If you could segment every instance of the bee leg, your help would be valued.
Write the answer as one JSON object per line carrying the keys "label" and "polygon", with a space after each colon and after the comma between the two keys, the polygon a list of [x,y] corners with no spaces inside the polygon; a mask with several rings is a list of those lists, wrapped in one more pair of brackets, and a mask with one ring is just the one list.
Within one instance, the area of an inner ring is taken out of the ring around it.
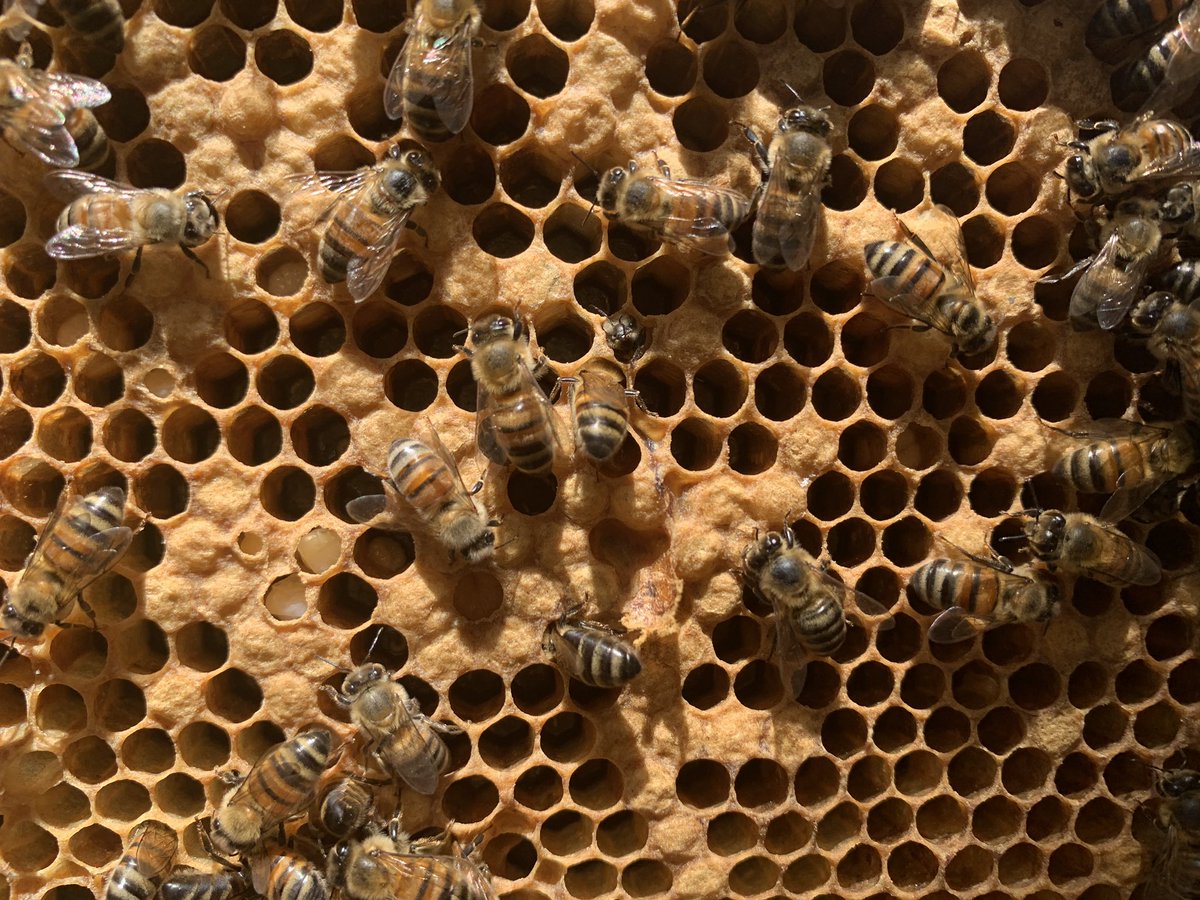
{"label": "bee leg", "polygon": [[1110,119],[1097,120],[1087,119],[1076,120],[1076,126],[1079,130],[1084,131],[1109,132],[1119,130],[1120,125],[1116,120]]}
{"label": "bee leg", "polygon": [[87,601],[80,594],[76,599],[81,610],[90,618],[93,630],[98,630],[98,623],[93,609]]}
{"label": "bee leg", "polygon": [[340,709],[349,709],[351,705],[351,701],[346,698],[338,691],[328,685],[322,685],[318,688],[329,697]]}
{"label": "bee leg", "polygon": [[578,383],[578,379],[570,376],[564,376],[558,378],[548,398],[551,404],[557,403],[561,396],[564,385],[567,385],[569,392]]}
{"label": "bee leg", "polygon": [[211,838],[210,828],[205,828],[202,823],[202,819],[197,818],[193,823],[198,833],[203,850],[213,859],[225,868],[229,870],[239,871],[241,867],[235,864],[230,860],[217,852]]}
{"label": "bee leg", "polygon": [[748,126],[742,126],[743,134],[751,144],[753,157],[752,161],[759,170],[762,181],[765,183],[770,178],[770,167],[767,147],[758,135]]}
{"label": "bee leg", "polygon": [[1058,275],[1050,276],[1044,276],[1039,279],[1039,283],[1052,284],[1057,284],[1067,280],[1085,269],[1091,265],[1096,257],[1092,256],[1081,260],[1065,272]]}
{"label": "bee leg", "polygon": [[139,271],[142,259],[143,247],[139,246],[136,252],[129,274],[126,279],[124,287],[128,289],[131,285]]}
{"label": "bee leg", "polygon": [[[205,273],[206,278],[211,278],[211,274],[207,265],[189,248],[180,243],[179,247],[185,256],[200,266]],[[140,247],[139,252],[140,255]]]}
{"label": "bee leg", "polygon": [[426,249],[429,245],[429,237],[427,231],[417,223],[410,220],[405,222],[405,228],[413,230],[421,237],[423,238]]}
{"label": "bee leg", "polygon": [[15,643],[16,639],[14,635],[7,644],[3,656],[0,656],[0,669],[6,663],[8,658],[15,652]]}
{"label": "bee leg", "polygon": [[671,178],[671,171],[669,165],[664,161],[658,158],[657,153],[655,153],[655,158],[657,167],[664,178],[669,179]]}

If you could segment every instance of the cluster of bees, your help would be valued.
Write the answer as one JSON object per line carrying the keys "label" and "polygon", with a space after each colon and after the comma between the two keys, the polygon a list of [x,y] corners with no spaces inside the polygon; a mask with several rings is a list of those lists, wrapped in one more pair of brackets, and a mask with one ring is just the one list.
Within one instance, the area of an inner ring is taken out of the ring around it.
{"label": "cluster of bees", "polygon": [[[1181,376],[1185,421],[1165,428],[1124,422],[1084,435],[1053,469],[1079,492],[1112,494],[1100,515],[1033,507],[1020,511],[1031,563],[967,553],[931,561],[911,574],[910,591],[939,612],[929,628],[930,641],[955,642],[1004,623],[1049,623],[1063,602],[1059,576],[1085,576],[1115,586],[1152,585],[1163,577],[1159,559],[1116,527],[1125,517],[1171,514],[1200,452],[1200,315],[1190,305],[1200,294],[1197,259],[1162,265],[1171,242],[1200,238],[1197,194],[1200,148],[1184,125],[1148,112],[1131,123],[1081,122],[1064,175],[1072,198],[1092,224],[1098,251],[1060,278],[1079,276],[1069,308],[1076,327],[1116,329],[1123,321]],[[170,871],[178,840],[174,831],[153,820],[136,826],[107,888],[109,898],[197,900],[247,894],[318,900],[337,890],[353,900],[389,897],[491,897],[490,877],[450,835],[415,842],[378,811],[376,786],[364,776],[328,776],[342,754],[327,731],[313,729],[263,755],[200,832],[221,872]],[[11,144],[63,169],[46,175],[46,188],[68,202],[45,249],[52,258],[70,260],[136,249],[130,280],[146,245],[172,243],[208,271],[195,252],[219,229],[219,212],[204,191],[140,190],[93,174],[109,155],[107,140],[91,110],[110,99],[106,86],[89,78],[36,70],[27,44],[15,60],[0,61],[0,127]],[[832,120],[797,96],[768,141],[742,129],[762,182],[752,197],[714,184],[674,178],[666,163],[646,171],[634,161],[599,175],[595,201],[607,217],[650,232],[664,242],[716,259],[731,253],[735,228],[753,216],[752,255],[760,267],[806,269],[821,222],[821,191],[830,176]],[[287,192],[326,199],[317,254],[319,273],[361,302],[379,288],[413,214],[440,188],[439,172],[426,149],[395,144],[377,164],[355,171],[295,175]],[[974,356],[996,345],[998,321],[977,298],[957,218],[937,206],[894,240],[873,241],[863,248],[871,295],[904,317],[948,335],[954,352]],[[550,471],[563,448],[553,402],[538,384],[548,365],[520,316],[491,313],[471,322],[463,348],[478,387],[477,447],[491,461],[535,476]],[[66,492],[0,612],[12,639],[35,639],[70,612],[83,587],[113,566],[133,539],[122,489],[109,486],[83,496]],[[798,694],[809,658],[834,655],[846,639],[848,607],[892,627],[885,607],[839,581],[784,528],[756,538],[742,553],[745,580],[775,608],[777,658],[786,683]],[[442,142],[467,127],[474,96],[471,54],[482,20],[476,0],[417,0],[404,47],[386,83],[383,108],[425,142]],[[498,524],[464,483],[452,456],[433,433],[396,440],[387,453],[385,494],[357,497],[346,509],[357,522],[397,527],[413,512],[450,558],[483,565],[495,555]],[[441,734],[456,728],[429,720],[381,664],[368,662],[347,673],[341,691],[323,688],[357,727],[369,761],[419,794],[432,794],[449,759]],[[1094,49],[1162,28],[1162,36],[1113,82],[1155,104],[1192,85],[1200,69],[1200,5],[1166,0],[1106,0],[1087,29]],[[646,351],[648,335],[628,314],[612,314],[603,325],[613,358],[556,383],[569,394],[574,448],[594,464],[610,460],[626,439],[635,415],[649,417],[625,373]],[[642,671],[637,650],[620,630],[584,619],[577,604],[546,626],[542,646],[569,675],[589,684],[620,688]],[[1183,770],[1164,774],[1159,783],[1165,844],[1150,878],[1162,897],[1199,891],[1200,774]],[[65,23],[119,53],[124,19],[115,0],[53,0]],[[8,0],[0,26],[19,38],[36,26],[37,0]]]}

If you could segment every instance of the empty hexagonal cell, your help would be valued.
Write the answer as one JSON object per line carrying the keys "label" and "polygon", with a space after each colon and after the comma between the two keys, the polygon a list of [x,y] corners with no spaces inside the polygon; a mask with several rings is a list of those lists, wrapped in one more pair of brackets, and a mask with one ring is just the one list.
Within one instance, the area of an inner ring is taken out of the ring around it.
{"label": "empty hexagonal cell", "polygon": [[616,765],[607,759],[592,759],[581,764],[571,775],[568,784],[568,791],[573,801],[586,808],[599,810],[607,808],[620,801],[624,790],[624,779]]}
{"label": "empty hexagonal cell", "polygon": [[279,337],[279,324],[274,314],[266,304],[256,300],[245,300],[230,309],[225,315],[224,330],[226,340],[231,347],[243,353],[252,354],[260,353],[273,345]]}
{"label": "empty hexagonal cell", "polygon": [[662,95],[674,97],[686,94],[692,87],[697,77],[698,67],[695,54],[681,42],[674,40],[663,40],[651,46],[646,55],[645,70],[648,83],[652,90]]}
{"label": "empty hexagonal cell", "polygon": [[542,727],[539,736],[542,750],[550,759],[561,762],[567,762],[579,759],[586,755],[592,747],[596,739],[595,727],[591,721],[577,713],[568,711],[556,714],[546,721]]}
{"label": "empty hexagonal cell", "polygon": [[274,517],[289,521],[298,520],[312,508],[315,501],[315,486],[310,475],[302,470],[291,466],[283,466],[271,471],[260,488],[260,500],[265,510]]}
{"label": "empty hexagonal cell", "polygon": [[724,143],[728,135],[728,118],[716,104],[704,97],[693,96],[675,108],[673,119],[675,133],[681,145],[686,149],[701,152],[709,152],[715,150]]}
{"label": "empty hexagonal cell", "polygon": [[708,663],[699,666],[692,670],[684,680],[681,693],[684,700],[691,705],[699,709],[709,709],[721,702],[728,695],[730,687],[729,677],[724,668]]}
{"label": "empty hexagonal cell", "polygon": [[[55,860],[59,852],[59,844],[53,835],[33,822],[16,822],[0,834],[0,854],[17,872],[31,872],[46,868]],[[103,857],[94,864],[101,865],[112,857]],[[80,848],[72,845],[73,852]],[[93,861],[96,856],[89,854]]]}
{"label": "empty hexagonal cell", "polygon": [[588,818],[575,810],[563,810],[552,815],[543,822],[540,831],[540,842],[544,848],[555,855],[567,856],[580,851],[589,846],[592,840],[593,822]]}
{"label": "empty hexagonal cell", "polygon": [[534,766],[521,774],[514,783],[513,796],[516,802],[531,809],[544,810],[556,804],[563,795],[562,779],[555,770],[547,766]]}
{"label": "empty hexagonal cell", "polygon": [[39,298],[56,283],[56,269],[54,261],[46,254],[43,246],[27,243],[13,245],[6,249],[6,261],[4,272],[9,290],[18,297],[29,299]]}
{"label": "empty hexagonal cell", "polygon": [[767,891],[776,884],[780,875],[780,869],[777,863],[764,857],[748,857],[735,864],[729,872],[729,887],[734,893],[753,895]]}
{"label": "empty hexagonal cell", "polygon": [[873,62],[866,56],[852,49],[844,49],[827,57],[824,62],[822,80],[825,93],[839,106],[854,107],[869,95],[875,84],[875,68]]}
{"label": "empty hexagonal cell", "polygon": [[215,714],[229,721],[240,722],[248,719],[262,706],[263,696],[259,683],[251,676],[236,668],[229,668],[210,679],[204,685],[203,692],[207,706]]}
{"label": "empty hexagonal cell", "polygon": [[[50,784],[57,780],[63,767],[76,778],[88,784],[97,784],[108,780],[116,771],[116,758],[110,746],[97,736],[90,735],[79,739],[70,744],[63,755],[61,765],[51,755],[55,771]],[[9,780],[9,785],[36,783],[24,776],[21,782]]]}
{"label": "empty hexagonal cell", "polygon": [[681,768],[676,779],[676,794],[682,803],[692,807],[702,809],[720,804],[728,797],[731,784],[729,774],[725,767],[715,761],[707,759],[700,759],[687,762]]}
{"label": "empty hexagonal cell", "polygon": [[900,793],[910,796],[920,796],[937,788],[941,782],[944,768],[938,757],[928,751],[918,750],[909,753],[897,760],[894,769],[895,786]]}
{"label": "empty hexagonal cell", "polygon": [[948,106],[956,112],[965,113],[980,105],[986,97],[990,85],[991,73],[987,62],[982,53],[973,50],[964,50],[953,56],[941,65],[937,75],[937,84],[938,94]]}
{"label": "empty hexagonal cell", "polygon": [[729,99],[741,97],[753,90],[760,78],[757,56],[752,49],[735,40],[723,40],[705,47],[702,56],[702,68],[704,80],[717,96]]}

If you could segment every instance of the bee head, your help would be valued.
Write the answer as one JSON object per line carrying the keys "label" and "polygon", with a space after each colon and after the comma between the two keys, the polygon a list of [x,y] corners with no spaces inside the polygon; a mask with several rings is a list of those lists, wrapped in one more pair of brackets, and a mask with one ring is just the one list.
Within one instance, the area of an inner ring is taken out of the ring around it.
{"label": "bee head", "polygon": [[472,326],[470,334],[472,343],[478,346],[503,338],[517,339],[521,336],[522,330],[520,322],[498,314],[489,317]]}
{"label": "bee head", "polygon": [[215,206],[205,193],[198,191],[188,192],[184,199],[186,214],[182,244],[189,247],[199,246],[207,241],[220,226],[220,216]]}
{"label": "bee head", "polygon": [[1114,140],[1093,151],[1093,156],[1097,157],[1096,162],[1096,168],[1106,173],[1108,177],[1123,181],[1127,175],[1133,171],[1140,159],[1140,155],[1132,146]]}
{"label": "bee head", "polygon": [[1085,152],[1077,152],[1068,158],[1066,164],[1065,179],[1071,193],[1084,200],[1089,200],[1096,197],[1101,193],[1095,165],[1090,155]]}
{"label": "bee head", "polygon": [[1135,331],[1145,334],[1151,333],[1156,330],[1175,301],[1174,295],[1167,291],[1157,291],[1149,294],[1136,305],[1131,312],[1129,321]]}
{"label": "bee head", "polygon": [[958,335],[958,347],[961,352],[967,355],[982,353],[995,344],[997,336],[997,326],[989,314],[984,313],[969,333]]}
{"label": "bee head", "polygon": [[1177,798],[1189,792],[1200,789],[1200,772],[1188,769],[1178,769],[1165,774],[1159,782],[1159,789],[1163,796],[1171,798]]}
{"label": "bee head", "polygon": [[616,213],[619,197],[623,191],[625,183],[630,174],[624,167],[614,167],[606,172],[602,177],[597,190],[597,201],[600,206],[610,217]]}
{"label": "bee head", "polygon": [[779,120],[778,129],[781,133],[798,132],[808,132],[823,137],[828,135],[832,130],[832,123],[824,111],[816,108],[805,106],[799,106],[787,110]]}
{"label": "bee head", "polygon": [[379,663],[367,663],[350,672],[343,681],[342,693],[348,697],[355,697],[362,693],[369,686],[375,682],[386,680],[388,671]]}
{"label": "bee head", "polygon": [[19,613],[11,599],[11,594],[7,597],[0,615],[0,626],[15,637],[20,638],[36,638],[41,636],[45,628],[44,623],[35,621]]}
{"label": "bee head", "polygon": [[743,560],[744,567],[748,573],[753,574],[758,572],[774,557],[786,548],[793,547],[795,542],[794,535],[788,527],[781,532],[770,532],[747,547],[744,553]]}
{"label": "bee head", "polygon": [[423,149],[411,149],[403,154],[403,160],[428,194],[437,190],[440,182],[439,174],[433,160]]}
{"label": "bee head", "polygon": [[1066,524],[1066,518],[1062,512],[1055,510],[1050,510],[1041,513],[1037,518],[1027,523],[1025,527],[1025,533],[1030,545],[1039,556],[1046,556],[1058,557]]}

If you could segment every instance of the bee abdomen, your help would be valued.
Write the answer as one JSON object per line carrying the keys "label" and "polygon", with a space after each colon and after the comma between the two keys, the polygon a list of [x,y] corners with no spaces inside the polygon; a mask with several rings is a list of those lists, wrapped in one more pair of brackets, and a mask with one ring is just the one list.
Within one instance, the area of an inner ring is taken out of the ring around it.
{"label": "bee abdomen", "polygon": [[[1068,481],[1079,490],[1091,493],[1104,493],[1116,490],[1118,482],[1124,472],[1130,485],[1142,481],[1138,475],[1141,459],[1133,460],[1124,459],[1122,444],[1116,441],[1109,440],[1094,443],[1071,452],[1059,460],[1055,467],[1055,473]],[[1136,445],[1128,444],[1131,450]]]}
{"label": "bee abdomen", "polygon": [[1134,100],[1147,97],[1160,87],[1165,80],[1167,68],[1180,47],[1181,39],[1177,32],[1173,30],[1166,33],[1139,57],[1115,74],[1112,81],[1114,102],[1121,106],[1133,105]]}
{"label": "bee abdomen", "polygon": [[55,0],[55,5],[68,26],[114,53],[120,53],[124,45],[124,14],[117,0]]}
{"label": "bee abdomen", "polygon": [[429,142],[441,143],[453,136],[435,105],[434,95],[446,92],[446,78],[431,78],[418,71],[410,69],[406,75],[404,98],[405,121],[418,137]]}
{"label": "bee abdomen", "polygon": [[585,452],[595,460],[606,460],[614,454],[624,440],[627,430],[627,422],[624,410],[605,403],[595,402],[591,403],[581,403],[576,415],[578,436]]}
{"label": "bee abdomen", "polygon": [[1133,37],[1148,32],[1167,20],[1186,5],[1187,0],[1106,0],[1095,13],[1087,25],[1086,40],[1089,47],[1123,37]]}
{"label": "bee abdomen", "polygon": [[270,862],[270,868],[267,874],[266,896],[268,900],[326,900],[329,895],[324,879],[317,869],[309,862],[286,853],[279,853]]}
{"label": "bee abdomen", "polygon": [[77,168],[86,171],[94,171],[103,165],[108,158],[110,149],[108,138],[95,116],[89,108],[72,109],[66,116],[65,126],[75,142],[79,158]]}
{"label": "bee abdomen", "polygon": [[944,280],[944,274],[929,258],[916,249],[904,243],[891,241],[879,241],[865,245],[864,252],[868,268],[875,277],[901,279],[895,293],[909,293],[924,297],[933,296]]}
{"label": "bee abdomen", "polygon": [[524,408],[514,408],[515,404],[501,405],[493,412],[491,420],[498,441],[515,468],[530,474],[538,474],[549,470],[553,463],[555,438],[550,425],[537,401],[532,399]]}
{"label": "bee abdomen", "polygon": [[229,900],[244,893],[248,887],[244,878],[240,872],[218,872],[210,874],[196,871],[177,871],[160,888],[160,900]]}
{"label": "bee abdomen", "polygon": [[566,661],[571,674],[587,685],[603,687],[618,687],[627,683],[641,672],[641,663],[636,651],[625,641],[617,637],[599,632],[594,629],[568,625],[559,632],[559,637],[566,645]]}
{"label": "bee abdomen", "polygon": [[808,607],[795,613],[796,623],[795,631],[799,635],[807,649],[814,654],[828,656],[837,651],[844,641],[847,628],[843,607],[836,599],[826,596],[822,596]]}
{"label": "bee abdomen", "polygon": [[408,439],[393,444],[388,461],[389,473],[398,491],[418,510],[427,511],[436,509],[454,488],[454,481],[444,463],[433,450],[416,440]]}
{"label": "bee abdomen", "polygon": [[270,752],[255,781],[247,786],[252,796],[264,809],[277,809],[283,807],[294,809],[307,802],[309,794],[327,765],[331,747],[330,732],[318,729],[303,734]]}
{"label": "bee abdomen", "polygon": [[156,883],[138,870],[135,864],[131,862],[121,862],[114,872],[105,892],[105,900],[151,900],[157,889]]}

